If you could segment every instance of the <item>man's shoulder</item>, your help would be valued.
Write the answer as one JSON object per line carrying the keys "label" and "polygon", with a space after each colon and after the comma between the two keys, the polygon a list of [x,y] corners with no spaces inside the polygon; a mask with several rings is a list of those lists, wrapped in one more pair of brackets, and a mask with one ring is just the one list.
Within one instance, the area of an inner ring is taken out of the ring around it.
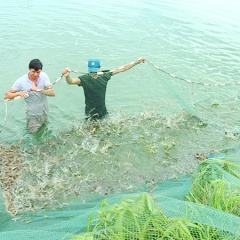
{"label": "man's shoulder", "polygon": [[87,73],[85,74],[83,74],[77,77],[80,81],[80,83],[76,85],[80,86],[83,86],[84,85],[87,80],[88,82],[89,76],[89,74]]}
{"label": "man's shoulder", "polygon": [[39,78],[40,82],[44,82],[44,84],[48,84],[46,85],[50,84],[50,80],[48,76],[45,72],[41,72],[39,76]]}
{"label": "man's shoulder", "polygon": [[113,75],[111,71],[107,71],[109,72],[103,72],[103,75],[102,75],[105,79],[110,80],[112,76]]}
{"label": "man's shoulder", "polygon": [[28,74],[25,74],[23,75],[16,80],[17,81],[27,80],[28,78]]}
{"label": "man's shoulder", "polygon": [[47,73],[43,72],[42,70],[39,76],[43,78],[48,78],[48,77]]}
{"label": "man's shoulder", "polygon": [[14,83],[13,84],[13,85],[20,84],[20,85],[25,84],[28,80],[28,74],[24,74],[24,75],[16,79]]}
{"label": "man's shoulder", "polygon": [[81,82],[84,81],[91,81],[92,79],[92,77],[90,73],[86,73],[84,74],[79,76],[78,78],[79,78]]}
{"label": "man's shoulder", "polygon": [[18,91],[22,89],[27,89],[28,85],[28,74],[26,74],[20,77],[16,80],[15,81],[12,86],[13,89]]}

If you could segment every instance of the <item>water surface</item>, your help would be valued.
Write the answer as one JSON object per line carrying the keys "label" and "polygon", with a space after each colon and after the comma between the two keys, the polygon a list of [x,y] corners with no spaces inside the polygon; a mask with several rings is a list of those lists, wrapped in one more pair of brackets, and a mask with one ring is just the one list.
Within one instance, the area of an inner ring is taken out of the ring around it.
{"label": "water surface", "polygon": [[[239,3],[235,1],[207,1],[177,0],[153,2],[148,0],[123,1],[114,3],[107,0],[86,2],[71,0],[66,2],[50,1],[11,0],[1,3],[0,16],[1,31],[0,40],[1,47],[0,72],[0,95],[4,95],[16,79],[26,73],[29,61],[34,58],[39,58],[43,63],[43,70],[48,73],[52,83],[61,75],[62,68],[67,66],[74,70],[87,72],[87,60],[91,57],[98,57],[101,61],[102,69],[112,69],[133,61],[144,55],[147,61],[126,72],[114,76],[109,83],[106,99],[110,117],[97,126],[84,127],[84,96],[81,88],[67,85],[64,78],[54,86],[57,96],[49,99],[50,111],[50,123],[47,131],[39,141],[25,133],[25,106],[23,100],[0,103],[0,142],[5,146],[21,140],[20,149],[25,155],[21,157],[25,167],[37,160],[45,162],[62,158],[64,167],[68,160],[78,167],[70,169],[78,176],[79,172],[84,183],[84,190],[97,191],[122,191],[131,190],[138,185],[148,184],[192,172],[201,158],[214,151],[238,146],[239,134],[239,83],[239,74],[240,48]],[[47,177],[52,181],[51,176],[62,179],[62,171]],[[205,86],[201,83],[220,84],[224,86]],[[167,73],[157,70],[153,65],[158,66]],[[183,79],[173,78],[168,74],[173,74]],[[23,182],[25,175],[19,181],[20,186]],[[79,76],[75,72],[71,76]],[[41,173],[45,173],[46,165]],[[96,180],[101,179],[98,186]],[[191,80],[192,84],[184,80]],[[37,180],[34,184],[39,185]]]}

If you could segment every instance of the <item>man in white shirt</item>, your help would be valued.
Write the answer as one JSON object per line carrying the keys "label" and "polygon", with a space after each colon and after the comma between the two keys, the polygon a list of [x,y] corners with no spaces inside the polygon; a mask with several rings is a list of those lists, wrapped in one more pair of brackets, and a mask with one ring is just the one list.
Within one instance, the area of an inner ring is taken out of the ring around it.
{"label": "man in white shirt", "polygon": [[39,59],[32,59],[29,64],[29,72],[16,80],[11,88],[4,94],[4,99],[13,99],[19,96],[24,98],[26,102],[27,127],[31,133],[37,132],[40,128],[48,123],[48,111],[49,113],[48,105],[47,96],[55,96],[55,92],[52,88],[48,75],[44,72],[42,72],[43,65]]}

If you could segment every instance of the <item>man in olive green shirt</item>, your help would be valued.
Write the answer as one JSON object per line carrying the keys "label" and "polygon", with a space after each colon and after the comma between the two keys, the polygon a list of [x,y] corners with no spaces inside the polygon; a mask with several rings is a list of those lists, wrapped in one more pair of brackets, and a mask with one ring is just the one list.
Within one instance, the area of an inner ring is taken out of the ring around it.
{"label": "man in olive green shirt", "polygon": [[142,57],[131,63],[127,64],[113,70],[107,71],[99,71],[101,66],[100,65],[100,60],[93,58],[89,59],[88,64],[88,71],[89,73],[82,75],[77,78],[72,78],[70,75],[70,68],[63,68],[62,73],[66,78],[67,84],[75,84],[83,87],[85,99],[85,109],[86,119],[100,119],[107,115],[108,113],[105,102],[106,91],[108,82],[111,78],[114,75],[128,70],[145,60],[144,57]]}

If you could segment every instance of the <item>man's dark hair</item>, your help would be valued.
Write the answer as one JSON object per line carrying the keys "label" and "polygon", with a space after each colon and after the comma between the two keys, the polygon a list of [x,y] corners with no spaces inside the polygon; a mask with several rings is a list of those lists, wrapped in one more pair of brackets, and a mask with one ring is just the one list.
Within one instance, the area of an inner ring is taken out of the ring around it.
{"label": "man's dark hair", "polygon": [[29,69],[35,69],[33,70],[38,71],[40,68],[42,71],[43,66],[42,62],[38,59],[34,59],[30,61],[29,65]]}

